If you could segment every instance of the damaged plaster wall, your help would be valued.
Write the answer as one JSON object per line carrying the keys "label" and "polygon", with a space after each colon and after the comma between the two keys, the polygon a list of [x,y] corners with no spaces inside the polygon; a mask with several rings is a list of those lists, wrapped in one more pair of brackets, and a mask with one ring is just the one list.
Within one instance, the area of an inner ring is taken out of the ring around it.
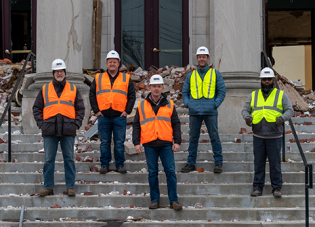
{"label": "damaged plaster wall", "polygon": [[82,6],[82,17],[83,15],[82,24],[83,40],[82,47],[83,55],[82,64],[83,68],[90,69],[94,68],[93,67],[93,1],[89,0],[91,1],[83,1],[81,2]]}
{"label": "damaged plaster wall", "polygon": [[37,73],[47,72],[51,72],[51,64],[54,59],[59,58],[65,60],[68,72],[77,73],[82,73],[82,40],[83,42],[82,33],[82,15],[81,0],[57,0],[53,1],[47,0],[38,1],[37,10],[38,19],[37,26],[37,55],[41,57],[37,59]]}

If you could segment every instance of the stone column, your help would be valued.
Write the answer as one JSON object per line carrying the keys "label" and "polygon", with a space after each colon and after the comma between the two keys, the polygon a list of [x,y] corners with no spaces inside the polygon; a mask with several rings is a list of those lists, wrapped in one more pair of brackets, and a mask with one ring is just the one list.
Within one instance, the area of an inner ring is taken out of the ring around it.
{"label": "stone column", "polygon": [[[82,74],[82,65],[83,53],[82,49],[83,37],[83,19],[84,14],[81,10],[85,8],[88,1],[82,0],[41,0],[37,2],[37,39],[36,74],[34,78],[35,83],[31,84],[27,89],[23,90],[22,123],[24,133],[35,133],[39,132],[33,117],[32,108],[35,99],[43,84],[50,82],[53,78],[51,67],[51,64],[54,59],[59,58],[65,61],[67,68],[67,72],[66,77],[67,81],[74,83],[77,86],[84,101],[86,110],[83,126],[87,123],[87,119],[90,113],[89,94],[89,87],[84,83],[84,77]],[[91,1],[90,7],[93,7],[93,1]]]}
{"label": "stone column", "polygon": [[260,88],[259,74],[261,66],[261,62],[260,53],[262,49],[262,0],[226,0],[222,1],[218,0],[210,0],[210,62],[214,63],[214,67],[221,72],[226,86],[226,97],[219,109],[219,129],[220,133],[238,133],[241,127],[246,127],[249,132],[251,128],[247,127],[242,117],[241,114],[244,104],[251,92],[256,89]]}

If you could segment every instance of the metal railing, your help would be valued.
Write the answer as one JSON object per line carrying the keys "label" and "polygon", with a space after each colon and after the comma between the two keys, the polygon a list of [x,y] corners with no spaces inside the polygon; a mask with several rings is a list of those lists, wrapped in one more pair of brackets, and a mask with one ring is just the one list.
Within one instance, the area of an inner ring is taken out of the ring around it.
{"label": "metal railing", "polygon": [[[314,187],[313,186],[313,171],[312,164],[308,164],[306,158],[299,140],[294,126],[291,119],[289,119],[289,124],[291,128],[292,132],[300,154],[305,168],[305,221],[306,227],[309,227],[309,189]],[[263,58],[267,64],[269,68],[273,69],[272,65],[265,51],[262,51],[262,67],[264,64]],[[283,154],[282,152],[283,159],[283,163],[285,160],[285,126],[284,124],[283,139]],[[276,86],[279,90],[279,86],[276,79],[275,81]]]}
{"label": "metal railing", "polygon": [[8,162],[11,162],[11,103],[14,96],[17,91],[19,85],[22,78],[24,74],[25,69],[29,60],[31,60],[32,66],[32,73],[36,72],[35,71],[35,65],[34,67],[35,59],[33,59],[37,56],[34,53],[30,52],[29,52],[25,60],[25,62],[18,78],[11,94],[9,98],[5,109],[0,120],[0,128],[2,125],[4,120],[7,113],[8,113]]}

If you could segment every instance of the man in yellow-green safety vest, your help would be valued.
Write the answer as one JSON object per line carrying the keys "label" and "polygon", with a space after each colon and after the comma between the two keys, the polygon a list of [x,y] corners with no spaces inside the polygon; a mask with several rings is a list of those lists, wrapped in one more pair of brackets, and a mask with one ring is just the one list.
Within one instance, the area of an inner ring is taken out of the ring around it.
{"label": "man in yellow-green safety vest", "polygon": [[266,159],[268,156],[270,171],[270,176],[273,196],[276,198],[280,198],[282,196],[281,191],[282,184],[281,163],[281,157],[280,152],[282,144],[282,138],[284,127],[284,122],[290,119],[294,112],[290,101],[287,95],[281,90],[274,88],[274,80],[275,76],[273,70],[267,67],[260,72],[261,84],[261,89],[252,92],[252,93],[248,98],[243,108],[242,115],[248,126],[252,126],[253,134],[254,162],[254,173],[253,190],[250,195],[254,197],[261,196],[265,181],[265,173]]}
{"label": "man in yellow-green safety vest", "polygon": [[183,100],[185,107],[189,109],[189,126],[190,130],[189,135],[189,145],[188,149],[189,155],[187,159],[187,163],[181,170],[182,173],[187,173],[196,170],[196,163],[198,143],[200,136],[200,131],[203,120],[208,130],[208,131],[212,146],[214,161],[214,173],[222,173],[222,162],[223,164],[222,148],[218,131],[218,108],[224,100],[226,94],[225,83],[219,71],[209,67],[208,63],[210,59],[208,48],[202,46],[197,49],[196,56],[198,64],[197,69],[187,75],[182,91]]}

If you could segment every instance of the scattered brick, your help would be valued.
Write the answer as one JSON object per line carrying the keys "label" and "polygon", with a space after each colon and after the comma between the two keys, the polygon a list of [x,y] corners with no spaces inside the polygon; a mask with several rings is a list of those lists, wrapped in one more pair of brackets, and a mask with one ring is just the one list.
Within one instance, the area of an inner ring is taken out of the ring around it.
{"label": "scattered brick", "polygon": [[30,196],[35,196],[35,193],[31,193]]}
{"label": "scattered brick", "polygon": [[295,143],[296,142],[295,139],[289,139],[290,144],[291,143]]}
{"label": "scattered brick", "polygon": [[181,143],[186,143],[186,140],[182,139]]}
{"label": "scattered brick", "polygon": [[208,219],[208,222],[211,222],[211,219]]}
{"label": "scattered brick", "polygon": [[0,151],[0,153],[4,153],[4,151]]}
{"label": "scattered brick", "polygon": [[241,128],[239,134],[247,134],[247,132],[246,128]]}
{"label": "scattered brick", "polygon": [[292,131],[289,130],[284,133],[286,134],[292,134]]}
{"label": "scattered brick", "polygon": [[8,162],[4,159],[0,159],[0,162]]}
{"label": "scattered brick", "polygon": [[92,126],[93,125],[89,124],[85,126],[85,130],[88,131]]}
{"label": "scattered brick", "polygon": [[165,219],[161,219],[161,222],[165,221],[163,220]]}
{"label": "scattered brick", "polygon": [[94,166],[90,166],[90,171],[93,172],[99,172],[99,171],[98,167]]}
{"label": "scattered brick", "polygon": [[315,148],[314,147],[311,151],[311,152],[315,152]]}
{"label": "scattered brick", "polygon": [[0,144],[5,142],[3,140],[1,137],[0,139]]}
{"label": "scattered brick", "polygon": [[85,190],[84,195],[92,195],[93,194],[92,191],[86,191]]}
{"label": "scattered brick", "polygon": [[207,140],[201,140],[200,143],[209,143],[211,141]]}
{"label": "scattered brick", "polygon": [[312,125],[312,122],[304,122],[303,125]]}
{"label": "scattered brick", "polygon": [[253,132],[249,132],[251,133],[247,133],[249,134],[253,134]]}
{"label": "scattered brick", "polygon": [[311,139],[307,139],[307,143],[315,142],[315,138],[309,138]]}
{"label": "scattered brick", "polygon": [[197,168],[197,171],[200,172],[204,172],[204,168]]}
{"label": "scattered brick", "polygon": [[234,142],[237,143],[241,143],[241,139],[235,139]]}
{"label": "scattered brick", "polygon": [[127,191],[125,189],[123,194],[126,195],[127,195]]}
{"label": "scattered brick", "polygon": [[132,204],[131,203],[130,208],[134,208],[134,205]]}
{"label": "scattered brick", "polygon": [[55,204],[50,207],[51,208],[61,208],[57,205],[59,204]]}

